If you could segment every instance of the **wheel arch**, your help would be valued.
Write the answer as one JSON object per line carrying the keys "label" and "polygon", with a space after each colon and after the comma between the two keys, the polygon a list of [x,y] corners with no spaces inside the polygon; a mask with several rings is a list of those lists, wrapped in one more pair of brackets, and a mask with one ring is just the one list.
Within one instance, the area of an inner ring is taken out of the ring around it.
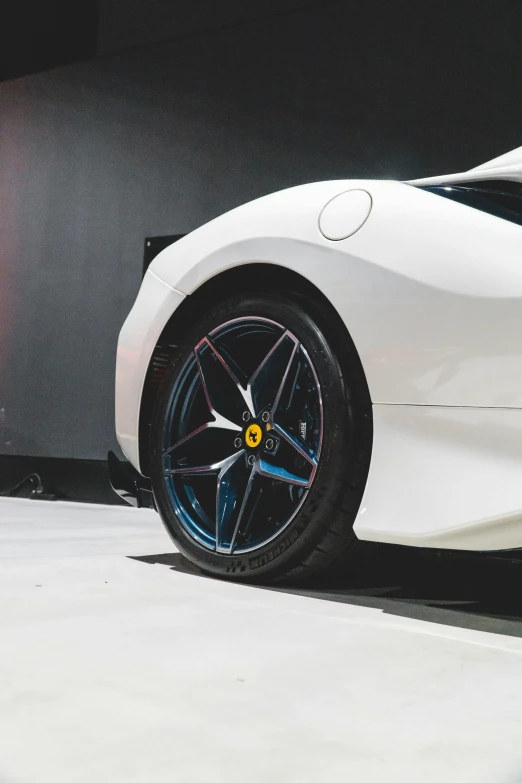
{"label": "wheel arch", "polygon": [[368,415],[371,422],[371,400],[365,373],[357,349],[347,328],[338,311],[326,296],[308,279],[291,269],[274,263],[247,262],[225,270],[208,279],[186,297],[168,320],[159,337],[153,351],[145,377],[139,413],[139,461],[142,475],[149,476],[148,438],[154,403],[170,359],[169,346],[173,344],[180,329],[186,327],[187,322],[194,318],[194,313],[217,300],[234,296],[249,291],[258,293],[274,291],[290,293],[305,305],[314,306],[316,311],[324,314],[325,319],[335,324],[335,331],[330,326],[331,338],[340,346],[348,347],[352,359],[357,362],[361,377],[362,404],[368,409]]}

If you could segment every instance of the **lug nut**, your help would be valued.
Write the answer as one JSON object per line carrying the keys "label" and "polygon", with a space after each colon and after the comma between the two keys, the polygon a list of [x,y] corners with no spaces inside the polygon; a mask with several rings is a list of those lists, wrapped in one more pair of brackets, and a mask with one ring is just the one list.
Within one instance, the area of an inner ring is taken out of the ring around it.
{"label": "lug nut", "polygon": [[255,462],[255,457],[253,454],[248,457],[248,464],[251,466],[253,466]]}
{"label": "lug nut", "polygon": [[250,418],[250,413],[249,411],[245,411],[242,415],[242,418],[245,422],[249,420]]}
{"label": "lug nut", "polygon": [[266,423],[269,420],[270,416],[269,412],[268,411],[264,411],[262,415],[262,421]]}
{"label": "lug nut", "polygon": [[242,441],[240,437],[237,437],[234,441],[234,446],[239,449],[241,447],[242,443]]}
{"label": "lug nut", "polygon": [[270,438],[266,440],[265,444],[265,448],[269,451],[273,450],[274,446],[274,440]]}

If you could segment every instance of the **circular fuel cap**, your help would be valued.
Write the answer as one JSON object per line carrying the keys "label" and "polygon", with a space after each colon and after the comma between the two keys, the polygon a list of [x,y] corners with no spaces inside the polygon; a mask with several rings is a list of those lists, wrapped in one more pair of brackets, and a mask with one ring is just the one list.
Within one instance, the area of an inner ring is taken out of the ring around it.
{"label": "circular fuel cap", "polygon": [[324,237],[333,241],[337,241],[348,238],[360,229],[369,216],[372,206],[372,198],[367,191],[360,189],[354,189],[337,195],[326,204],[319,216],[319,228]]}

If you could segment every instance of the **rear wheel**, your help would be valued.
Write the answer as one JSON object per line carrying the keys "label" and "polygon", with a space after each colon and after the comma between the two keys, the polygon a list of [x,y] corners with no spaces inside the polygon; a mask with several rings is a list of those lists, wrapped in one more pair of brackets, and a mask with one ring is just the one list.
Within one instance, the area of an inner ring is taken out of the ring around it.
{"label": "rear wheel", "polygon": [[262,294],[232,298],[219,304],[189,326],[176,350],[153,411],[150,448],[151,477],[157,506],[167,529],[181,552],[201,569],[214,574],[239,579],[273,579],[318,573],[346,562],[355,555],[357,541],[352,530],[367,476],[371,446],[371,410],[364,376],[352,342],[338,334],[342,324],[311,301],[302,302],[294,296]]}

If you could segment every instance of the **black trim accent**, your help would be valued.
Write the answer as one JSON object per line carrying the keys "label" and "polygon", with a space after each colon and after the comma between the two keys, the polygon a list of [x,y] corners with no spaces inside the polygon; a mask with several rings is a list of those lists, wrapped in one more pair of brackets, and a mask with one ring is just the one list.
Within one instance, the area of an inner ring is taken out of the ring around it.
{"label": "black trim accent", "polygon": [[143,268],[143,277],[151,263],[158,254],[167,247],[187,235],[185,234],[176,234],[174,235],[168,235],[152,237],[146,237],[144,245]]}
{"label": "black trim accent", "polygon": [[504,180],[487,180],[460,184],[452,184],[436,186],[418,186],[423,190],[442,196],[516,224],[522,225],[522,183]]}
{"label": "black trim accent", "polygon": [[113,452],[109,450],[107,459],[109,478],[110,483],[115,493],[122,499],[129,504],[139,508],[143,507],[150,508],[155,508],[150,481],[144,477],[129,463],[122,463]]}

